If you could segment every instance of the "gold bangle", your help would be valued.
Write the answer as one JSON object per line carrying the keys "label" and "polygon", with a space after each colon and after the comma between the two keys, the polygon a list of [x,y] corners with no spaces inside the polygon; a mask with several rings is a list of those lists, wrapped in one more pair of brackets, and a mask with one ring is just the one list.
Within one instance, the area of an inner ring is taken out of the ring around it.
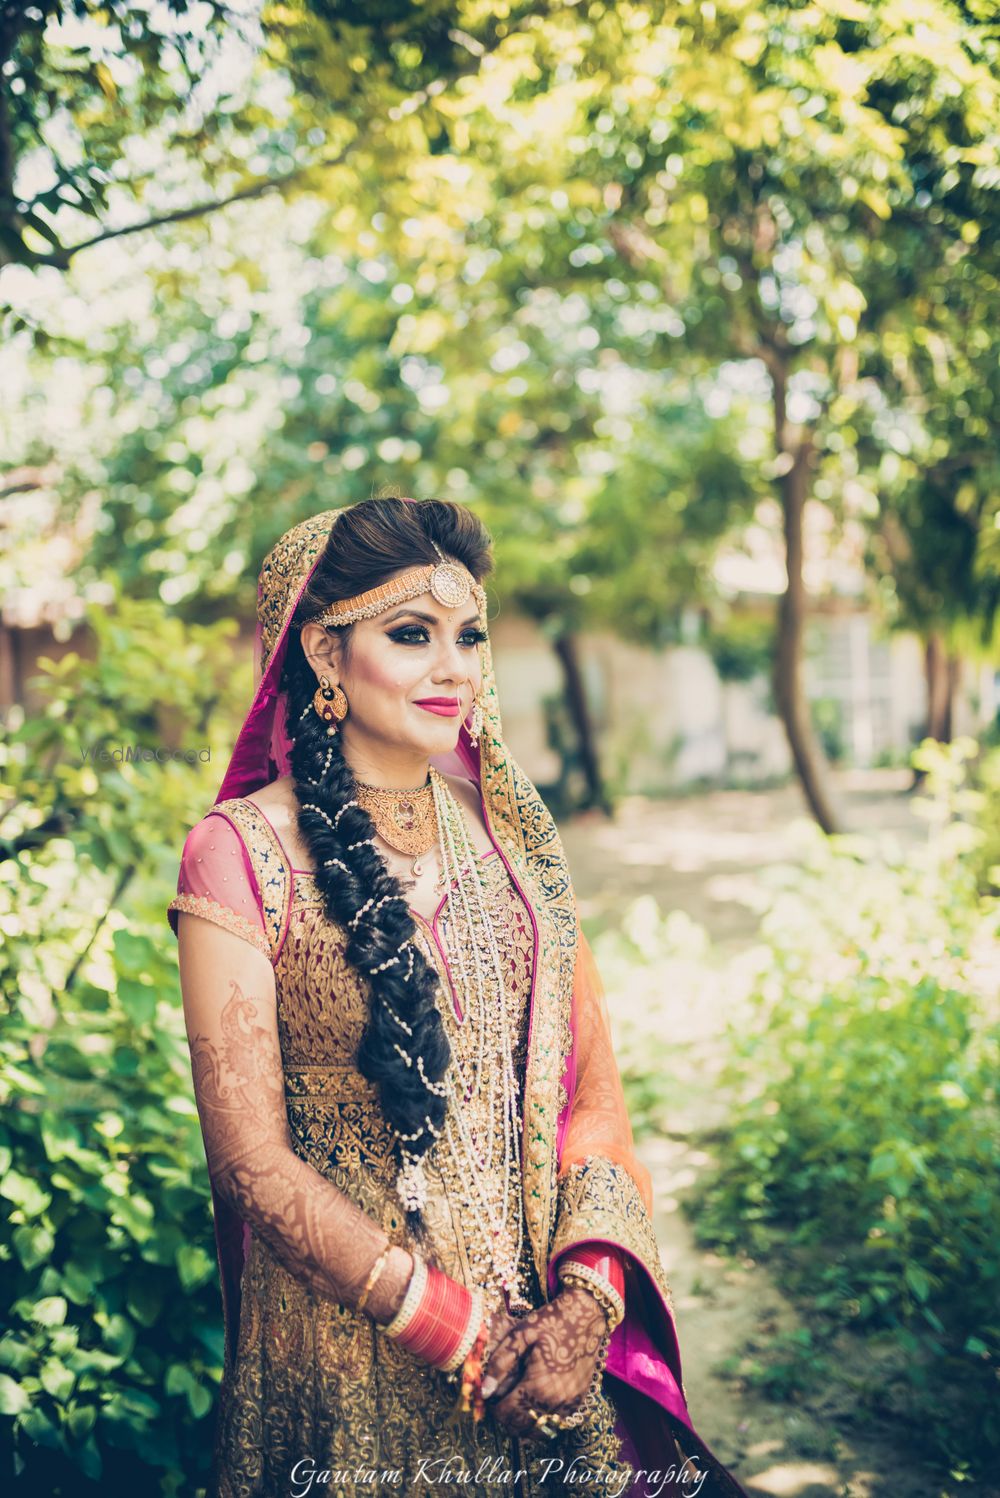
{"label": "gold bangle", "polygon": [[598,1302],[605,1314],[609,1333],[614,1331],[624,1318],[625,1312],[624,1302],[614,1286],[597,1269],[566,1259],[559,1265],[558,1276],[563,1285],[580,1285],[587,1289]]}
{"label": "gold bangle", "polygon": [[356,1312],[360,1312],[364,1309],[367,1299],[377,1277],[383,1267],[393,1246],[390,1240],[375,1261],[370,1271],[360,1298],[355,1307]]}

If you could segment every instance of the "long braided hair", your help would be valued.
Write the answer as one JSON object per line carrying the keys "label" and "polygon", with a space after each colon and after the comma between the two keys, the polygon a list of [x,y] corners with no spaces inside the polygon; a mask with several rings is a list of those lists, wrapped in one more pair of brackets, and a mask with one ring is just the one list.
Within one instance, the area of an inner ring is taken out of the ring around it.
{"label": "long braided hair", "polygon": [[[375,588],[402,568],[440,561],[432,541],[480,580],[492,569],[491,538],[480,520],[467,507],[441,500],[406,501],[392,496],[366,500],[337,514],[323,555],[293,614],[280,687],[287,692],[287,734],[291,742],[290,767],[298,808],[298,830],[311,855],[326,915],[347,931],[346,958],[367,981],[370,997],[368,1018],[355,1060],[361,1074],[377,1085],[384,1115],[391,1129],[408,1138],[405,1148],[418,1158],[427,1153],[444,1124],[447,1098],[426,1088],[417,1068],[420,1056],[425,1078],[440,1084],[451,1060],[451,1049],[435,999],[439,978],[415,944],[399,949],[417,930],[402,887],[372,842],[376,829],[367,811],[352,803],[356,783],[343,753],[340,733],[332,735],[311,706],[318,678],[302,652],[300,627],[335,601]],[[413,1208],[404,1215],[415,1240],[426,1246],[428,1239],[423,1213]],[[340,626],[344,651],[349,653],[352,624]],[[402,1161],[401,1139],[396,1141],[397,1163]]]}

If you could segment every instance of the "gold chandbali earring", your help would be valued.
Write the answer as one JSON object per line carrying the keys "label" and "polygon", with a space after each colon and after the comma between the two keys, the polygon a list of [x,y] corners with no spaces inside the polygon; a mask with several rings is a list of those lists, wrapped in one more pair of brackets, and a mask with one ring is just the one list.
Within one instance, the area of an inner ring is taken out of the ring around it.
{"label": "gold chandbali earring", "polygon": [[349,705],[345,694],[339,684],[334,687],[324,673],[320,678],[320,684],[316,691],[312,700],[314,709],[318,716],[328,724],[327,733],[332,736],[337,730],[337,726],[347,716]]}

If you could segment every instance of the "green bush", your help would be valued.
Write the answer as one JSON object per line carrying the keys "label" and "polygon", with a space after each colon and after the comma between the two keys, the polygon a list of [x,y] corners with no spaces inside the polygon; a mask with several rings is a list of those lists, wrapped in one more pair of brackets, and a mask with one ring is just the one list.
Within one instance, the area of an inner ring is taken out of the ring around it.
{"label": "green bush", "polygon": [[834,1324],[848,1325],[890,1343],[904,1411],[935,1435],[941,1457],[982,1461],[984,1471],[1000,1456],[1000,1416],[996,1397],[1000,1352],[1000,1126],[997,1097],[1000,1030],[996,994],[997,905],[977,896],[974,861],[981,837],[963,817],[965,745],[949,751],[924,746],[921,766],[929,770],[929,843],[914,850],[844,839],[816,843],[806,868],[788,873],[763,924],[763,944],[747,1018],[731,1034],[735,1059],[726,1079],[739,1097],[717,1171],[702,1185],[694,1207],[700,1239],[755,1253],[781,1252],[786,1274]]}
{"label": "green bush", "polygon": [[707,633],[704,644],[712,658],[720,678],[724,681],[749,681],[760,676],[770,678],[775,650],[775,619],[771,616],[734,612],[723,620],[714,621]]}
{"label": "green bush", "polygon": [[152,604],[124,604],[89,618],[93,660],[72,653],[44,669],[45,711],[13,728],[3,743],[0,896],[2,999],[0,1006],[0,1175],[4,1334],[0,1340],[0,1429],[6,1489],[53,1495],[126,1491],[192,1492],[205,1474],[211,1409],[223,1362],[221,1316],[208,1184],[177,982],[175,944],[165,919],[184,830],[205,811],[216,790],[217,768],[175,759],[118,764],[82,758],[94,744],[179,745],[217,714],[223,721],[246,682],[233,683],[229,625],[187,630]]}
{"label": "green bush", "polygon": [[1000,747],[994,747],[982,755],[972,771],[973,790],[979,799],[973,813],[983,833],[973,853],[973,865],[979,889],[995,896],[1000,895]]}

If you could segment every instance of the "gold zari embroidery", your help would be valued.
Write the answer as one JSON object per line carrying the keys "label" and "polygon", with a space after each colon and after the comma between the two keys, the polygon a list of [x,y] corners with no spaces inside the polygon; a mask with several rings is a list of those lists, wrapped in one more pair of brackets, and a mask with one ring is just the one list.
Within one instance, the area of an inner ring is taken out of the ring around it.
{"label": "gold zari embroidery", "polygon": [[[593,1239],[609,1239],[618,1243],[637,1259],[647,1271],[674,1316],[674,1305],[671,1290],[663,1269],[653,1227],[636,1183],[622,1165],[596,1155],[573,1165],[559,1178],[557,1224],[550,1250],[553,1259],[575,1244]],[[688,1396],[681,1380],[681,1388],[686,1401]]]}
{"label": "gold zari embroidery", "polygon": [[[268,1246],[254,1234],[244,1270],[236,1357],[220,1391],[210,1498],[287,1498],[293,1464],[311,1459],[317,1469],[340,1470],[331,1491],[341,1498],[360,1498],[372,1488],[358,1472],[374,1466],[402,1472],[396,1491],[440,1497],[443,1461],[471,1474],[463,1489],[472,1492],[483,1461],[523,1476],[501,1488],[522,1498],[543,1498],[564,1491],[591,1498],[607,1493],[607,1479],[563,1488],[554,1470],[541,1482],[545,1460],[614,1472],[621,1453],[613,1406],[602,1392],[585,1424],[540,1447],[508,1436],[490,1412],[480,1426],[447,1424],[457,1394],[453,1382],[378,1333],[373,1320],[317,1293],[280,1263]],[[250,848],[253,865],[288,893],[288,911],[276,906],[269,926],[275,936],[288,926],[274,963],[278,1021],[290,1137],[296,1153],[380,1223],[391,1242],[413,1247],[395,1191],[392,1140],[374,1087],[352,1064],[367,1018],[368,984],[345,960],[346,933],[326,917],[312,877],[275,867],[273,842],[258,827]],[[479,1283],[475,1217],[463,1207],[453,1167],[438,1142],[428,1158],[429,1201],[425,1214],[440,1268],[468,1284]],[[523,1076],[534,943],[531,920],[499,857],[484,861],[504,927],[510,1002],[520,1017],[518,1069]],[[416,939],[441,974],[445,1027],[454,1035],[460,1023],[453,1007],[448,972],[429,924],[419,920]],[[544,1301],[526,1234],[519,1279],[533,1305]],[[225,809],[249,834],[256,823],[247,801],[233,800]],[[447,936],[448,905],[437,920],[442,940]]]}
{"label": "gold zari embroidery", "polygon": [[249,918],[240,914],[209,896],[181,893],[173,897],[166,908],[168,912],[173,910],[194,914],[209,920],[249,942],[266,956],[270,955],[267,940],[259,927]]}

